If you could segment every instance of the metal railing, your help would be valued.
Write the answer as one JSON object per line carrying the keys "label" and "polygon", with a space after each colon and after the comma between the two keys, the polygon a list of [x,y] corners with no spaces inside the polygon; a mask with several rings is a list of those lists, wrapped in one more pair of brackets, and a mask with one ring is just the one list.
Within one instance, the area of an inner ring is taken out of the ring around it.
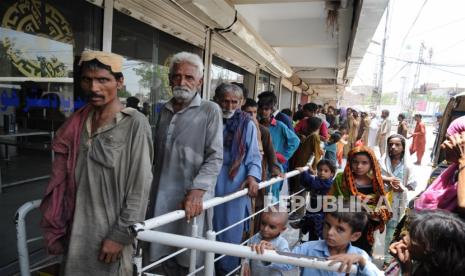
{"label": "metal railing", "polygon": [[20,270],[20,274],[23,276],[30,276],[30,272],[34,272],[42,268],[59,262],[59,257],[54,256],[50,256],[39,261],[35,263],[33,267],[30,267],[29,256],[28,244],[32,242],[38,241],[43,239],[41,236],[28,239],[27,238],[26,221],[26,217],[29,212],[39,207],[42,200],[35,200],[33,201],[27,202],[20,207],[17,211],[15,216],[15,220],[17,231],[17,240],[18,258]]}
{"label": "metal railing", "polygon": [[[319,259],[306,256],[292,256],[271,250],[267,250],[261,255],[254,252],[249,248],[243,245],[247,243],[245,240],[241,245],[233,244],[215,241],[217,235],[226,231],[252,218],[267,209],[268,207],[280,203],[268,201],[264,203],[264,208],[241,220],[227,227],[216,232],[210,229],[206,232],[206,239],[198,236],[195,226],[197,222],[193,220],[194,226],[192,232],[191,237],[152,230],[153,229],[184,218],[185,214],[185,210],[177,210],[145,221],[134,225],[133,229],[137,235],[137,239],[148,242],[152,242],[179,248],[179,250],[159,260],[142,268],[141,261],[136,261],[137,274],[142,275],[155,266],[190,249],[191,251],[190,260],[189,275],[194,275],[204,270],[204,274],[209,276],[214,275],[214,263],[226,255],[278,263],[290,264],[301,267],[308,267],[331,271],[337,271],[339,266],[329,266],[329,261],[323,261]],[[203,209],[206,210],[248,194],[248,188],[236,192],[222,197],[216,197],[203,202]],[[259,189],[263,189],[281,181],[295,176],[308,169],[310,164],[314,161],[312,157],[306,166],[299,170],[295,170],[287,173],[280,177],[276,177],[266,181],[259,183]],[[206,252],[204,265],[197,268],[195,266],[196,262],[197,250]],[[287,197],[287,199],[299,194],[304,190],[300,191]],[[356,272],[356,267],[354,264],[351,269],[352,274]],[[230,272],[230,275],[240,269],[240,264],[237,268]],[[215,260],[215,254],[224,254],[216,258]],[[271,189],[269,189],[270,193],[268,198],[271,199]]]}
{"label": "metal railing", "polygon": [[[245,246],[247,240],[238,245],[216,241],[216,236],[258,215],[271,206],[279,204],[280,201],[272,202],[271,189],[272,185],[295,176],[308,169],[308,165],[299,170],[295,170],[278,177],[259,183],[259,190],[269,187],[268,202],[264,202],[264,207],[245,218],[217,232],[210,228],[206,233],[206,237],[200,237],[198,232],[197,221],[194,217],[191,237],[152,230],[158,227],[185,218],[185,210],[177,210],[133,225],[132,229],[137,235],[138,240],[157,243],[180,248],[180,249],[144,267],[142,265],[142,254],[140,248],[136,252],[133,261],[137,269],[137,275],[151,275],[147,271],[180,254],[190,250],[189,275],[194,275],[202,271],[209,276],[214,275],[214,263],[226,255],[277,263],[289,264],[301,267],[308,267],[336,272],[339,266],[329,266],[329,261],[323,261],[319,259],[306,256],[291,256],[282,252],[267,250],[261,256]],[[27,244],[40,238],[27,239],[25,218],[28,212],[39,207],[41,200],[35,200],[24,204],[18,209],[16,218],[18,245],[18,252],[21,276],[29,276],[31,271],[34,271],[46,265],[56,263],[58,259],[46,259],[40,264],[46,264],[30,269],[29,256]],[[247,188],[225,196],[212,198],[203,202],[204,211],[248,194]],[[197,251],[206,251],[204,266],[196,267]],[[305,191],[301,190],[284,198],[287,200]],[[241,268],[240,265],[228,274],[231,275]],[[352,266],[352,272],[356,272],[356,266]],[[214,254],[223,254],[216,258]],[[312,164],[312,158],[308,164]],[[295,208],[291,213],[299,209]]]}

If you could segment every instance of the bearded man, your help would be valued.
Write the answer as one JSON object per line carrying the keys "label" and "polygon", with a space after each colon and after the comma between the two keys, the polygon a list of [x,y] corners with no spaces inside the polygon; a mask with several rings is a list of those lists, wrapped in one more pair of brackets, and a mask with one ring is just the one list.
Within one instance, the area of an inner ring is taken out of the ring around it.
{"label": "bearded man", "polygon": [[[169,69],[169,78],[173,93],[173,97],[161,108],[157,121],[155,131],[154,146],[155,154],[153,192],[154,205],[151,210],[157,216],[183,208],[186,213],[186,220],[177,221],[158,228],[156,230],[170,233],[190,236],[192,227],[191,218],[196,217],[199,233],[205,234],[205,230],[212,229],[212,214],[205,215],[202,204],[204,200],[212,198],[214,195],[217,178],[223,163],[223,136],[222,111],[216,103],[202,100],[199,93],[202,85],[203,77],[203,64],[199,56],[188,52],[181,52],[173,55]],[[163,263],[167,267],[163,269],[165,275],[185,275],[189,262],[189,251],[176,256],[175,264]],[[177,248],[152,243],[150,250],[150,260],[154,261],[177,250]],[[197,266],[203,262],[202,255],[197,258]]]}

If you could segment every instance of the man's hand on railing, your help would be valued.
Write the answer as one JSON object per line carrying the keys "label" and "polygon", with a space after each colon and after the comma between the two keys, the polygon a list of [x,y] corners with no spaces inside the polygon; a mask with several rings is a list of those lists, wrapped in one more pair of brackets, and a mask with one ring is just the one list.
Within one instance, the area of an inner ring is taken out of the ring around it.
{"label": "man's hand on railing", "polygon": [[250,245],[250,246],[253,252],[254,251],[258,253],[256,254],[264,254],[264,251],[267,250],[275,250],[275,249],[272,243],[267,241],[262,240],[262,241],[259,242],[261,243],[255,244]]}
{"label": "man's hand on railing", "polygon": [[190,219],[201,214],[203,210],[203,196],[205,192],[204,190],[196,189],[192,189],[194,190],[190,190],[184,199],[182,206],[185,211],[186,218],[188,223],[190,222]]}
{"label": "man's hand on railing", "polygon": [[101,261],[107,263],[111,263],[117,261],[121,256],[121,252],[123,248],[123,245],[114,241],[107,239],[105,239],[102,243],[102,244],[99,257],[99,261]]}
{"label": "man's hand on railing", "polygon": [[247,176],[246,180],[243,182],[240,188],[241,190],[245,188],[247,188],[249,189],[248,194],[250,197],[256,197],[258,193],[258,184],[254,176]]}

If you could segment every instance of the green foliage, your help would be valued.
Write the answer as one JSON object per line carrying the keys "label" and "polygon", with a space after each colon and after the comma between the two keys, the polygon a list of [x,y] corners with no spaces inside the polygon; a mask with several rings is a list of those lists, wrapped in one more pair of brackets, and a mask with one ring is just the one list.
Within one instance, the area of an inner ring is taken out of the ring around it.
{"label": "green foliage", "polygon": [[[140,78],[138,82],[143,87],[149,89],[153,92],[158,93],[159,99],[169,99],[172,95],[171,90],[169,84],[169,71],[168,67],[160,65],[154,65],[147,63],[141,63],[139,66],[133,69]],[[156,90],[152,90],[153,87]],[[152,83],[156,83],[153,85]]]}
{"label": "green foliage", "polygon": [[126,98],[132,96],[132,95],[128,90],[127,92],[125,85],[123,88],[117,91],[117,96],[121,98]]}
{"label": "green foliage", "polygon": [[149,89],[151,87],[152,77],[154,72],[153,70],[153,66],[150,64],[146,63],[142,63],[138,66],[140,67],[133,68],[133,69],[138,76],[140,77],[139,82],[140,85],[145,88]]}

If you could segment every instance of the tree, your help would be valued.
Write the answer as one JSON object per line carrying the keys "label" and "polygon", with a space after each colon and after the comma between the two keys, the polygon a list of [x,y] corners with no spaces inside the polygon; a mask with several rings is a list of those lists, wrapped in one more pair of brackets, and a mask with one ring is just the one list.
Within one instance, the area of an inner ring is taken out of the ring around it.
{"label": "tree", "polygon": [[132,95],[126,88],[126,86],[123,86],[123,88],[117,91],[117,96],[120,98],[126,98],[132,96]]}
{"label": "tree", "polygon": [[150,89],[151,86],[153,73],[154,73],[152,65],[147,63],[143,63],[139,64],[139,67],[133,68],[133,69],[140,78],[138,82],[141,86],[145,88]]}
{"label": "tree", "polygon": [[169,99],[172,95],[169,83],[168,71],[169,71],[168,67],[160,65],[154,65],[146,63],[142,63],[136,68],[132,68],[135,72],[140,78],[138,82],[143,87],[149,89],[153,92],[158,93],[159,99]]}

